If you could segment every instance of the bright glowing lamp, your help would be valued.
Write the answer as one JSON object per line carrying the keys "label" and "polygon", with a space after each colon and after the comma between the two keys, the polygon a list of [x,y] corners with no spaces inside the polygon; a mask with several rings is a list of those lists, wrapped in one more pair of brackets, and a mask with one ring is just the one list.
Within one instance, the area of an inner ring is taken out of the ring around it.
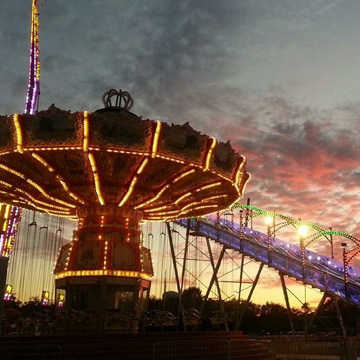
{"label": "bright glowing lamp", "polygon": [[305,237],[306,236],[308,231],[308,227],[306,225],[302,225],[298,227],[298,233],[301,237]]}
{"label": "bright glowing lamp", "polygon": [[273,218],[270,216],[266,216],[264,221],[266,221],[264,222],[268,225],[271,225],[273,221]]}

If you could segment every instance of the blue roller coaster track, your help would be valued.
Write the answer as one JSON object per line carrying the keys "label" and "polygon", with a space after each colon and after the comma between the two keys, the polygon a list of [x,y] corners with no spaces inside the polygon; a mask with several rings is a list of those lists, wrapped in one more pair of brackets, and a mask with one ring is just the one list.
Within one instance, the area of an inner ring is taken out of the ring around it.
{"label": "blue roller coaster track", "polygon": [[344,270],[344,264],[341,262],[318,253],[305,249],[304,254],[300,246],[289,243],[272,236],[270,245],[268,235],[245,226],[241,226],[224,218],[218,218],[215,216],[207,216],[199,219],[195,218],[176,220],[175,223],[184,227],[190,227],[191,232],[196,236],[206,237],[257,261],[283,274],[293,278],[304,284],[310,285],[331,296],[333,296],[360,306],[360,269],[350,266],[347,269],[347,281],[345,281]]}

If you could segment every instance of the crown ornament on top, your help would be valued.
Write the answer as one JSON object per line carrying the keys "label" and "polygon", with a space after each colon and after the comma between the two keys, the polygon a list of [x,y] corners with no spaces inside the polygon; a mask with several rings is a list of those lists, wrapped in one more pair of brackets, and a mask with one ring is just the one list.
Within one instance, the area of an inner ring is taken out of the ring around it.
{"label": "crown ornament on top", "polygon": [[[128,111],[133,107],[134,103],[134,101],[129,92],[121,90],[121,89],[118,90],[114,89],[110,89],[110,90],[104,93],[102,97],[103,105],[104,103],[105,108],[111,108],[124,109]],[[114,101],[114,105],[113,103],[112,101]]]}

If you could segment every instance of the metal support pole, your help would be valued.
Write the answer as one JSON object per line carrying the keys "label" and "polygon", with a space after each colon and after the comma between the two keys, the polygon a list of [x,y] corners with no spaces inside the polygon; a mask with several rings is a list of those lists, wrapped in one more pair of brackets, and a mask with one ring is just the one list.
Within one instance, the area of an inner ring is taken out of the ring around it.
{"label": "metal support pole", "polygon": [[250,301],[254,290],[260,277],[260,275],[264,265],[264,263],[261,263],[259,267],[258,271],[249,294],[244,307],[240,316],[240,318],[237,323],[235,329],[237,332],[241,324],[243,317],[244,316],[247,309],[248,305]]}
{"label": "metal support pole", "polygon": [[[220,304],[220,308],[223,313],[225,313],[224,303],[223,303],[221,294],[221,290],[219,284],[217,273],[215,275],[215,283],[217,288],[219,299]],[[206,238],[207,246],[209,254],[211,264],[213,271],[214,274],[215,272],[215,265],[213,256],[210,244],[209,238]],[[226,331],[230,331],[229,330],[227,319],[225,319],[225,327]]]}
{"label": "metal support pole", "polygon": [[346,330],[342,316],[338,302],[338,300],[339,299],[335,298],[336,309],[340,325],[344,339],[347,337]]}
{"label": "metal support pole", "polygon": [[242,252],[240,271],[239,287],[238,300],[239,302],[240,300],[240,296],[242,289],[243,272],[244,264],[245,255]]}
{"label": "metal support pole", "polygon": [[325,301],[328,296],[326,292],[325,292],[322,297],[317,307],[313,316],[307,329],[307,333],[305,333],[306,336],[308,332],[309,333],[313,325],[313,324],[317,317],[321,308],[323,305]]}
{"label": "metal support pole", "polygon": [[283,291],[285,301],[287,309],[288,317],[289,317],[289,321],[293,336],[295,333],[295,327],[293,321],[289,300],[283,272],[282,274],[280,271],[279,274]]}
{"label": "metal support pole", "polygon": [[240,307],[240,303],[242,287],[243,274],[244,262],[245,256],[242,252],[241,257],[240,273],[239,282],[238,299],[238,304],[236,312],[236,323],[237,323],[239,319]]}
{"label": "metal support pole", "polygon": [[[207,302],[209,295],[211,291],[212,286],[214,282],[217,277],[217,273],[220,267],[224,254],[225,254],[226,246],[224,245],[221,250],[217,263],[217,264],[214,271],[209,285],[206,293],[203,300],[200,310],[200,317],[202,316],[206,302]],[[197,325],[194,330],[195,331],[197,327]]]}
{"label": "metal support pole", "polygon": [[182,271],[181,280],[181,294],[183,290],[185,272],[186,266],[187,255],[189,242],[190,223],[191,219],[189,218],[188,217],[187,223],[186,236],[185,241],[185,245],[184,254]]}
{"label": "metal support pole", "polygon": [[185,240],[185,245],[183,263],[182,269],[181,280],[179,296],[179,300],[178,319],[179,317],[178,326],[178,331],[180,328],[180,318],[184,329],[184,332],[187,332],[187,329],[183,311],[182,296],[183,291],[184,281],[186,266],[187,255],[189,243],[190,223],[192,219],[188,218],[187,223],[186,235]]}
{"label": "metal support pole", "polygon": [[174,249],[173,240],[169,223],[166,223],[169,239],[171,254],[173,265],[175,276],[176,280],[177,288],[179,295],[180,296],[181,289],[177,266],[175,253]]}

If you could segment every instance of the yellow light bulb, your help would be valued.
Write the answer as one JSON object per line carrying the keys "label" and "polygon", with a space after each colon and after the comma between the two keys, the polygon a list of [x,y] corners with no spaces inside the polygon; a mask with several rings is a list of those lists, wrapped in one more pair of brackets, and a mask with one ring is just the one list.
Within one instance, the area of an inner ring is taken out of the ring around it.
{"label": "yellow light bulb", "polygon": [[308,227],[305,225],[300,225],[298,228],[298,233],[301,237],[305,237],[307,235],[308,231]]}

